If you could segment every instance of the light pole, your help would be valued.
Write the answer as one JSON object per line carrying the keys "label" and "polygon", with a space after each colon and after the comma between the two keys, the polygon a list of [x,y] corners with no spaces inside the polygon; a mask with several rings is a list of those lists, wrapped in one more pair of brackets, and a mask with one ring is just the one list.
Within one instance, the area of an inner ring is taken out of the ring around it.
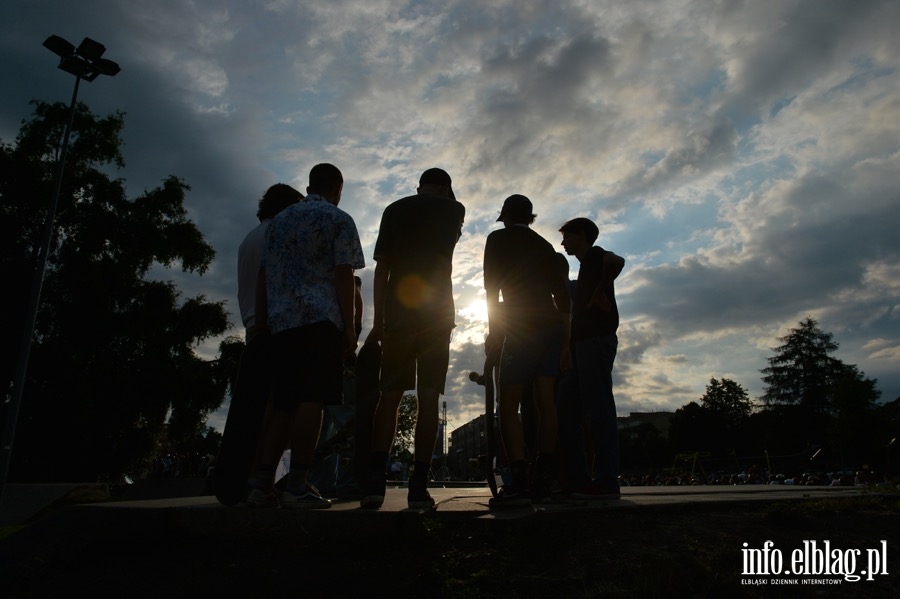
{"label": "light pole", "polygon": [[101,58],[106,49],[102,44],[86,37],[77,48],[65,39],[52,34],[42,44],[60,57],[59,68],[76,77],[56,175],[55,188],[45,219],[42,242],[35,269],[30,299],[26,316],[10,403],[5,420],[2,441],[2,460],[0,464],[0,498],[6,485],[18,415],[21,404],[23,391],[46,265],[53,234],[54,223],[61,187],[70,134],[73,122],[80,80],[92,81],[100,75],[115,76],[120,70],[119,65],[111,60]]}

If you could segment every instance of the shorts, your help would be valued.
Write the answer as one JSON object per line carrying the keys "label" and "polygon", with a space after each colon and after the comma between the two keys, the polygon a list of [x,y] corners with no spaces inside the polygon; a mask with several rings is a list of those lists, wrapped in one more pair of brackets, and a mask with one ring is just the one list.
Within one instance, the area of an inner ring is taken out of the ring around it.
{"label": "shorts", "polygon": [[499,383],[508,385],[531,384],[537,378],[546,376],[555,377],[560,375],[560,360],[564,331],[562,325],[553,326],[537,329],[525,334],[507,334],[500,359]]}
{"label": "shorts", "polygon": [[415,332],[407,331],[391,331],[385,330],[382,345],[383,350],[380,389],[384,391],[402,391],[420,388],[436,389],[443,395],[449,363],[449,352],[450,330],[436,332],[432,330]]}
{"label": "shorts", "polygon": [[247,341],[240,357],[237,377],[232,388],[232,405],[250,405],[259,404],[264,406],[268,400],[271,384],[271,380],[269,370],[271,346],[271,336],[267,334],[251,334],[248,329]]}
{"label": "shorts", "polygon": [[273,404],[277,410],[292,411],[302,402],[317,402],[330,405],[341,403],[343,386],[343,335],[331,321],[324,321],[280,332],[273,335],[271,341],[269,372],[271,376]]}

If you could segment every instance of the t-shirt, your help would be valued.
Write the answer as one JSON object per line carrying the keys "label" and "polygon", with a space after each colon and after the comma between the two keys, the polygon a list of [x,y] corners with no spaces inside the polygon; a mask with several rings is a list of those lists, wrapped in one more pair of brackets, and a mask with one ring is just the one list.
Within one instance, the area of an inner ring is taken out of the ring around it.
{"label": "t-shirt", "polygon": [[465,214],[465,207],[456,200],[428,194],[421,194],[396,200],[384,210],[374,252],[375,261],[387,260],[389,270],[384,309],[384,330],[399,330],[417,332],[433,329],[450,331],[455,325],[455,311],[452,292],[452,259],[455,246],[460,236]]}
{"label": "t-shirt", "polygon": [[588,306],[591,296],[601,280],[603,275],[603,261],[607,251],[597,245],[589,249],[581,261],[576,287],[572,310],[571,332],[572,340],[576,341],[594,337],[611,335],[616,333],[619,322],[619,317],[614,290],[614,282],[610,282],[603,291],[613,307],[606,313],[597,306]]}
{"label": "t-shirt", "polygon": [[264,219],[253,229],[247,234],[238,249],[238,301],[243,325],[248,329],[255,325],[256,303],[256,286],[261,258],[265,243],[265,231],[272,219]]}
{"label": "t-shirt", "polygon": [[524,225],[516,225],[493,231],[487,238],[484,254],[484,287],[489,290],[500,289],[504,316],[509,332],[526,332],[560,323],[559,313],[569,313],[570,300],[567,285],[567,262],[559,256],[551,244],[536,232]]}
{"label": "t-shirt", "polygon": [[320,196],[311,194],[302,201],[285,209],[274,218],[266,230],[266,245],[262,260],[266,275],[266,286],[269,327],[273,334],[286,330],[329,320],[343,331],[344,325],[334,283],[334,268],[339,265],[348,265],[354,269],[364,268],[365,264],[356,226],[349,215]]}

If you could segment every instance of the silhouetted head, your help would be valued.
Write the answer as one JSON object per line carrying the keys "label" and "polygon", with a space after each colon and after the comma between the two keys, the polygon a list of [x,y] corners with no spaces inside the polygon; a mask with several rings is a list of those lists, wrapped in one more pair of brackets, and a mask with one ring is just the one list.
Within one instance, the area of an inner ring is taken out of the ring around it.
{"label": "silhouetted head", "polygon": [[564,224],[560,231],[563,235],[562,244],[567,254],[575,256],[580,260],[584,257],[599,235],[599,230],[595,224],[590,220],[586,218],[575,218]]}
{"label": "silhouetted head", "polygon": [[455,195],[452,189],[452,183],[450,175],[442,169],[434,167],[424,171],[419,180],[418,193],[425,194],[431,194],[450,198],[456,200]]}
{"label": "silhouetted head", "polygon": [[564,236],[569,233],[578,234],[584,234],[586,241],[591,245],[595,242],[599,235],[599,229],[590,219],[579,217],[566,222],[559,230]]}
{"label": "silhouetted head", "polygon": [[311,170],[309,176],[309,184],[306,192],[318,194],[330,201],[335,205],[339,203],[341,196],[343,184],[343,177],[341,171],[334,165],[327,163],[322,163],[314,166]]}
{"label": "silhouetted head", "polygon": [[297,203],[303,199],[302,193],[287,184],[278,183],[271,186],[265,193],[258,203],[257,217],[260,221],[272,218],[290,205]]}
{"label": "silhouetted head", "polygon": [[507,225],[522,224],[529,225],[533,223],[536,217],[533,213],[533,207],[532,203],[525,195],[515,194],[510,196],[505,200],[499,216],[496,222],[503,222]]}

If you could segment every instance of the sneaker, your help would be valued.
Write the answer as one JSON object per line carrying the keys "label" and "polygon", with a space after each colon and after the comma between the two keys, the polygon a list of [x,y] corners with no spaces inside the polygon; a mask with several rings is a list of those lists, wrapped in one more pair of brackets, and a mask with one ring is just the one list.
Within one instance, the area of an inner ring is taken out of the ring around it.
{"label": "sneaker", "polygon": [[409,509],[432,509],[435,505],[435,501],[430,495],[427,489],[427,480],[421,480],[413,478],[409,480],[408,505]]}
{"label": "sneaker", "polygon": [[492,497],[489,501],[489,507],[493,509],[502,509],[526,507],[531,507],[532,503],[531,499],[527,491],[518,489],[513,486],[503,486],[499,491],[497,497]]}
{"label": "sneaker", "polygon": [[280,493],[280,503],[283,508],[298,509],[327,509],[332,507],[332,501],[323,498],[317,488],[311,484],[307,483],[306,487],[300,491],[295,491],[288,488]]}
{"label": "sneaker", "polygon": [[572,493],[572,497],[576,499],[601,500],[620,500],[621,494],[619,489],[609,489],[593,483],[585,487]]}
{"label": "sneaker", "polygon": [[386,491],[386,481],[383,475],[379,478],[373,478],[363,485],[363,496],[360,502],[361,508],[368,509],[378,509],[383,505]]}
{"label": "sneaker", "polygon": [[267,485],[254,487],[248,496],[247,503],[250,507],[259,508],[275,508],[279,507],[279,502],[278,497],[273,486]]}

